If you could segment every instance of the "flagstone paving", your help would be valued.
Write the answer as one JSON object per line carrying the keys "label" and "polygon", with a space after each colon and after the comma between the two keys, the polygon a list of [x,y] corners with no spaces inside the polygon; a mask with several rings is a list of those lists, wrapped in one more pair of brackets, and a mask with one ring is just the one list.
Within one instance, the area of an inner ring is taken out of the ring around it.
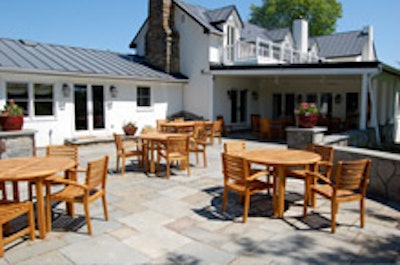
{"label": "flagstone paving", "polygon": [[[73,218],[65,215],[64,204],[55,205],[53,211],[54,218],[52,230],[44,240],[37,239],[33,241],[26,240],[7,245],[5,257],[0,259],[0,265],[11,264],[201,264],[353,264],[361,263],[386,264],[400,264],[400,203],[382,202],[369,198],[366,203],[367,209],[366,227],[362,230],[359,225],[358,202],[341,205],[338,216],[337,234],[330,234],[330,204],[326,201],[318,198],[316,211],[310,208],[308,218],[302,219],[303,183],[297,180],[288,179],[284,219],[273,218],[271,199],[265,194],[253,195],[251,204],[248,223],[241,223],[242,207],[238,196],[230,194],[227,213],[220,213],[223,186],[220,154],[223,145],[216,144],[208,147],[208,167],[196,166],[194,154],[191,158],[192,167],[191,176],[187,176],[185,171],[174,169],[170,181],[164,177],[148,176],[140,171],[136,164],[129,164],[127,172],[124,176],[115,171],[115,152],[113,142],[79,146],[81,166],[85,166],[88,161],[108,154],[110,158],[107,192],[110,220],[105,222],[100,200],[90,206],[94,235],[88,236],[81,205],[76,206],[77,215]],[[254,141],[247,141],[247,148],[286,148],[285,145]],[[43,155],[43,150],[39,150],[39,155]]]}

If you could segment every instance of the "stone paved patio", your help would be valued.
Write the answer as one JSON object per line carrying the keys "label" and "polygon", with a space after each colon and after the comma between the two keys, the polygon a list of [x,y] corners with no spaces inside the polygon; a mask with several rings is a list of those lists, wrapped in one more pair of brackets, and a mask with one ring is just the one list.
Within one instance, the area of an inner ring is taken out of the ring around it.
{"label": "stone paved patio", "polygon": [[[64,214],[64,204],[54,205],[53,228],[45,240],[19,241],[6,247],[5,257],[0,260],[0,265],[7,264],[192,264],[352,264],[360,263],[387,264],[400,264],[400,203],[380,202],[371,198],[367,200],[367,214],[365,229],[359,229],[358,203],[352,203],[341,205],[338,216],[338,229],[336,234],[330,234],[330,203],[318,198],[316,212],[309,208],[309,216],[303,220],[302,216],[303,183],[297,180],[288,179],[284,219],[275,219],[272,215],[271,199],[265,194],[252,196],[248,223],[241,223],[242,208],[236,195],[230,194],[227,213],[220,213],[222,181],[220,154],[223,145],[214,144],[208,148],[208,168],[194,165],[195,157],[191,156],[192,176],[187,176],[185,171],[172,170],[173,174],[169,180],[163,177],[147,176],[134,164],[129,165],[127,173],[123,176],[115,171],[115,152],[113,143],[102,143],[79,147],[81,165],[86,167],[86,162],[106,154],[110,156],[108,183],[108,201],[110,221],[104,221],[100,200],[90,206],[94,235],[89,237],[82,213],[82,206],[76,206],[77,214],[74,219]],[[285,148],[287,146],[255,141],[248,141],[248,149],[257,148]]]}

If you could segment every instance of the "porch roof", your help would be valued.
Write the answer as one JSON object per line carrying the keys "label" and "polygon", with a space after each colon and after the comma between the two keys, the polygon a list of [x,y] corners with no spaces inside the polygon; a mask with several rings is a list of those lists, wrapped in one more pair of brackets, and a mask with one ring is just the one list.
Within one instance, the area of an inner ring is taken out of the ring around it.
{"label": "porch roof", "polygon": [[142,63],[138,57],[131,55],[108,51],[84,48],[42,43],[24,40],[17,40],[5,38],[0,38],[0,71],[7,72],[39,73],[46,74],[90,76],[113,78],[122,78],[174,82],[186,82],[186,78],[173,76],[151,68]]}
{"label": "porch roof", "polygon": [[379,61],[371,61],[367,62],[326,62],[306,64],[280,64],[258,65],[210,65],[210,71],[212,75],[250,75],[254,76],[263,75],[314,75],[323,74],[327,75],[348,74],[356,74],[375,73],[381,71],[400,77],[400,70],[389,66]]}

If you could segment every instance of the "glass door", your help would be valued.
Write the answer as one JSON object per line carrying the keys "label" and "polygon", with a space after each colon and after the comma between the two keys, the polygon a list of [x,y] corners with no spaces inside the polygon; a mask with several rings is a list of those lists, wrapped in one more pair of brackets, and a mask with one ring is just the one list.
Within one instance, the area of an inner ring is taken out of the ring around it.
{"label": "glass door", "polygon": [[87,85],[75,85],[74,88],[75,117],[75,132],[81,132],[88,133],[99,130],[105,129],[104,98],[104,87],[99,85],[91,86],[89,90]]}
{"label": "glass door", "polygon": [[234,124],[238,124],[242,123],[245,124],[247,120],[247,90],[237,90],[233,89],[231,90],[230,91],[231,111],[231,123]]}

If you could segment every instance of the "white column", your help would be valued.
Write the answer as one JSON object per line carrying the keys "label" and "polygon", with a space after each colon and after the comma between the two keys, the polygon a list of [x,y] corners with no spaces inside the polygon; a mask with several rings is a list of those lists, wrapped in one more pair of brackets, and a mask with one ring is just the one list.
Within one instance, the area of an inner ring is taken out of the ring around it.
{"label": "white column", "polygon": [[362,78],[361,97],[360,115],[359,124],[359,129],[364,130],[366,129],[367,113],[367,109],[368,91],[369,75],[367,74],[363,74]]}

